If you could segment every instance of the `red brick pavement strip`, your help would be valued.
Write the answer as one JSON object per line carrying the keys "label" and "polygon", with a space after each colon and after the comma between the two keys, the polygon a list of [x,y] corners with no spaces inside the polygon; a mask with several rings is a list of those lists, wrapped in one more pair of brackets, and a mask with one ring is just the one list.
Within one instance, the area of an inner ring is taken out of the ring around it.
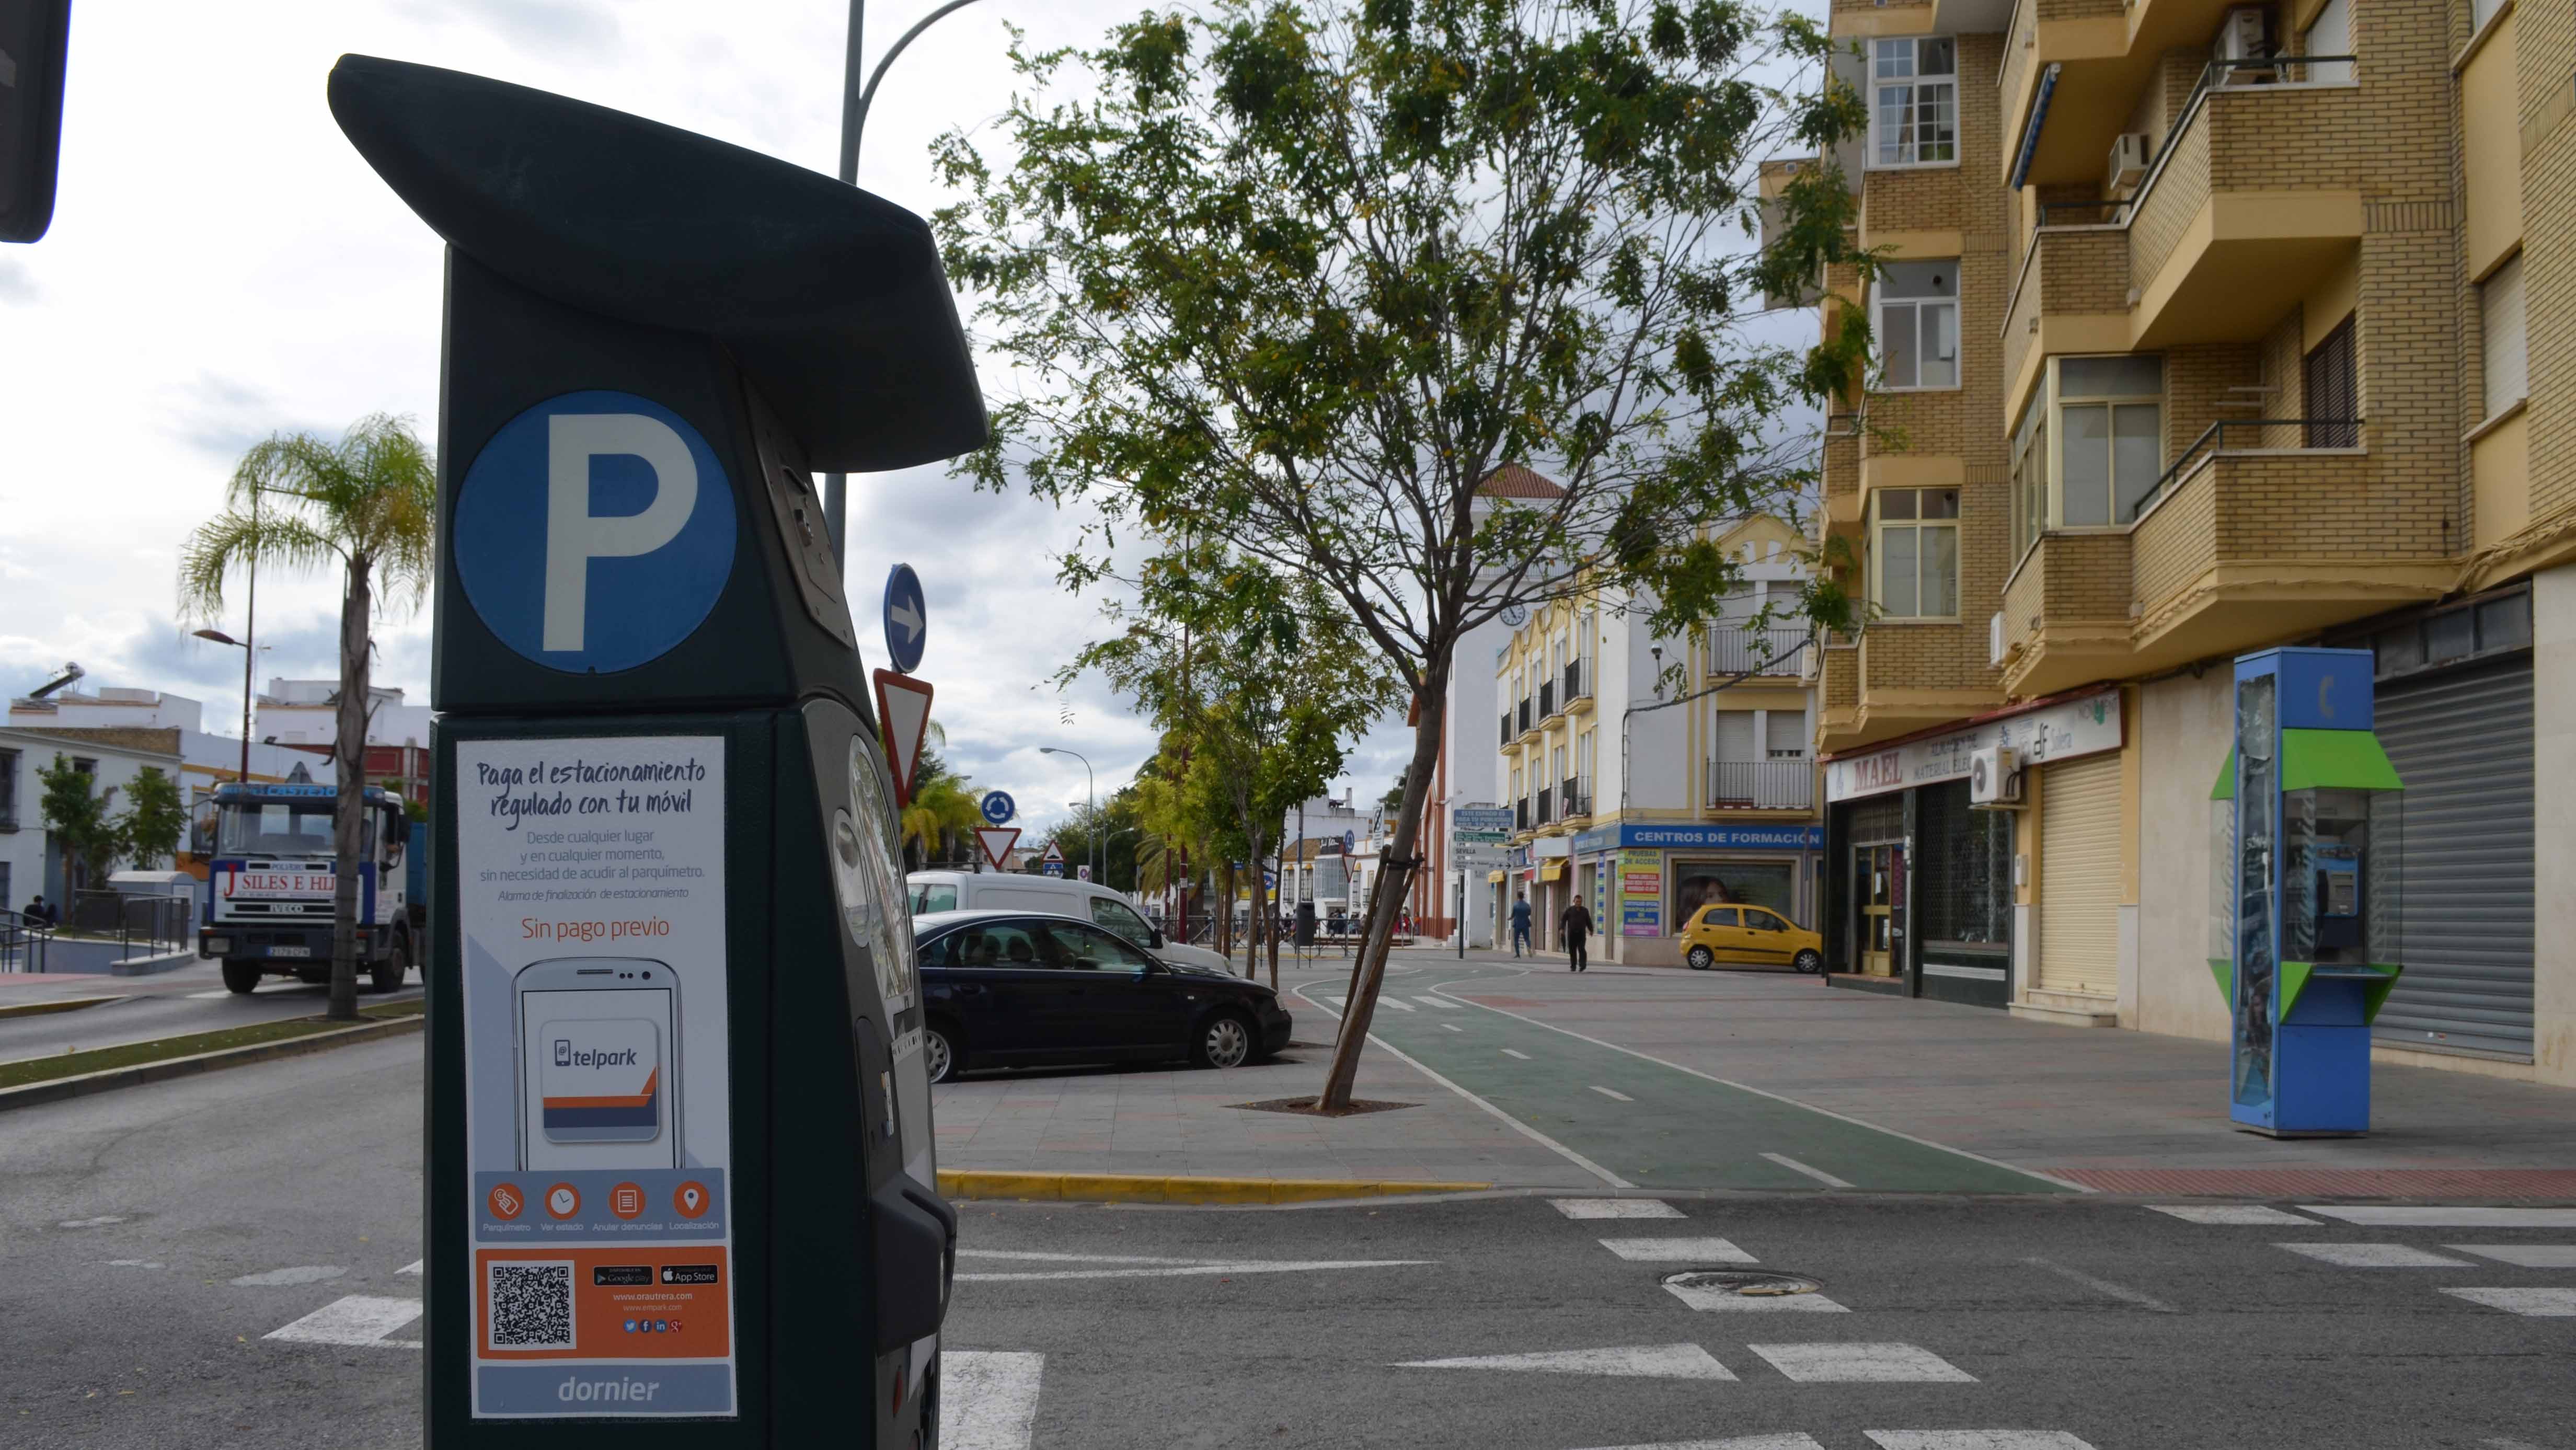
{"label": "red brick pavement strip", "polygon": [[2282,1198],[2355,1198],[2576,1200],[2576,1169],[2479,1169],[2187,1168],[2056,1168],[2051,1174],[2110,1194]]}

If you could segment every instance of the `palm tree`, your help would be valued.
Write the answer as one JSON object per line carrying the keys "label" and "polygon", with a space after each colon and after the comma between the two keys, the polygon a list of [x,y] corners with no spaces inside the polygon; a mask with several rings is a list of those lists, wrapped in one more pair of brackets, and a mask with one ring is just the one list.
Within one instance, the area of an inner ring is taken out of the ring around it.
{"label": "palm tree", "polygon": [[228,484],[226,510],[194,531],[181,553],[179,587],[182,611],[209,618],[223,610],[225,581],[236,567],[275,563],[308,570],[339,566],[344,576],[334,760],[337,773],[335,816],[336,894],[328,1017],[356,1019],[356,929],[371,665],[370,617],[373,592],[380,582],[389,606],[416,604],[431,582],[437,488],[432,457],[407,418],[377,413],[360,420],[336,443],[308,433],[278,433],[245,453]]}
{"label": "palm tree", "polygon": [[[909,870],[943,857],[953,836],[972,833],[982,822],[979,804],[971,792],[969,778],[949,771],[936,752],[927,749],[919,763],[909,805],[901,813],[899,824]],[[926,744],[944,747],[948,743],[944,728],[934,719],[926,723]],[[919,847],[919,864],[911,863],[912,852]]]}

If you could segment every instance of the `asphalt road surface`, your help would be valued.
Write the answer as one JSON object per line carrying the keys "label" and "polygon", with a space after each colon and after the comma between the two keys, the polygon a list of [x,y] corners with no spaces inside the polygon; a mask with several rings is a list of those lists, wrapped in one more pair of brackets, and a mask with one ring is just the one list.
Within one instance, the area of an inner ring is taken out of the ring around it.
{"label": "asphalt road surface", "polygon": [[[1532,1450],[1651,1446],[1741,1450],[2166,1450],[2188,1447],[2576,1449],[2576,1210],[2444,1210],[2408,1217],[2274,1204],[2250,1222],[2195,1222],[2144,1204],[2058,1194],[1698,1193],[1604,1188],[1596,1198],[1512,1196],[1271,1211],[967,1204],[945,1387],[949,1450],[1384,1445]],[[14,1112],[0,1119],[0,1322],[9,1325],[0,1443],[11,1447],[406,1446],[418,1444],[419,1038],[407,1038]],[[1677,1293],[1662,1277],[1688,1270],[1798,1276],[1807,1292],[1748,1297],[1704,1280]],[[1830,1160],[1829,1144],[1792,1137],[1788,1149]]]}
{"label": "asphalt road surface", "polygon": [[[218,964],[208,963],[158,977],[140,978],[101,977],[95,991],[80,995],[117,996],[119,1000],[69,1011],[0,1018],[0,1062],[314,1015],[326,1009],[328,986],[309,986],[289,978],[269,978],[253,994],[233,995],[221,983]],[[416,971],[396,994],[374,994],[363,971],[359,983],[360,1005],[415,998],[422,992]]]}

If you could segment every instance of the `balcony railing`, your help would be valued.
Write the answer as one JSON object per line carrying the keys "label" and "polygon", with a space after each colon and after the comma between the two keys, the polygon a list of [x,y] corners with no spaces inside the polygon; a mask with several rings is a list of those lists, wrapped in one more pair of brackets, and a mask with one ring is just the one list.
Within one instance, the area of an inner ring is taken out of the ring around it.
{"label": "balcony railing", "polygon": [[1548,824],[1557,819],[1553,810],[1554,798],[1553,787],[1541,789],[1537,794],[1535,822],[1540,825]]}
{"label": "balcony railing", "polygon": [[2284,451],[2306,449],[2343,449],[2360,447],[2362,419],[2237,419],[2215,421],[2181,454],[2137,504],[2130,518],[2145,514],[2152,505],[2215,453],[2234,451]]}
{"label": "balcony railing", "polygon": [[1562,690],[1564,699],[1569,709],[1576,700],[1590,697],[1594,693],[1588,672],[1583,661],[1570,662],[1564,669]]}
{"label": "balcony railing", "polygon": [[1577,779],[1568,779],[1562,784],[1559,798],[1563,817],[1589,816],[1591,812],[1591,794],[1588,782]]}
{"label": "balcony railing", "polygon": [[1805,630],[1797,627],[1769,626],[1758,628],[1737,628],[1721,623],[1710,633],[1708,673],[1723,675],[1796,675],[1799,671],[1800,647],[1808,637]]}
{"label": "balcony railing", "polygon": [[1536,718],[1533,711],[1533,700],[1524,697],[1519,703],[1517,711],[1518,731],[1524,733],[1534,728]]}
{"label": "balcony railing", "polygon": [[1814,773],[1812,761],[1802,758],[1753,761],[1712,761],[1707,764],[1708,804],[1713,809],[1810,809],[1813,804]]}
{"label": "balcony railing", "polygon": [[1538,716],[1542,719],[1550,718],[1557,713],[1556,683],[1552,680],[1540,683],[1538,698]]}
{"label": "balcony railing", "polygon": [[1525,831],[1532,829],[1532,801],[1524,795],[1515,804],[1515,829]]}
{"label": "balcony railing", "polygon": [[1499,745],[1508,746],[1514,737],[1513,718],[1510,711],[1506,710],[1499,715]]}

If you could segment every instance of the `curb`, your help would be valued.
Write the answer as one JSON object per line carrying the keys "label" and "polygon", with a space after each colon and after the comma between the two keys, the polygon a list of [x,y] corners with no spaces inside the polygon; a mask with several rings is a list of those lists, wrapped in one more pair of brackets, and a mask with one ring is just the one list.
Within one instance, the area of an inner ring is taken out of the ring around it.
{"label": "curb", "polygon": [[121,995],[106,995],[0,1005],[0,1019],[60,1013],[125,1000]]}
{"label": "curb", "polygon": [[308,1054],[422,1030],[426,1023],[425,1013],[377,1021],[339,1030],[53,1079],[0,1090],[0,1112],[39,1105],[174,1078]]}
{"label": "curb", "polygon": [[1380,1196],[1466,1192],[1491,1189],[1492,1183],[1384,1180],[1279,1179],[1184,1176],[942,1170],[938,1174],[939,1191],[947,1198],[1219,1205],[1292,1203]]}

